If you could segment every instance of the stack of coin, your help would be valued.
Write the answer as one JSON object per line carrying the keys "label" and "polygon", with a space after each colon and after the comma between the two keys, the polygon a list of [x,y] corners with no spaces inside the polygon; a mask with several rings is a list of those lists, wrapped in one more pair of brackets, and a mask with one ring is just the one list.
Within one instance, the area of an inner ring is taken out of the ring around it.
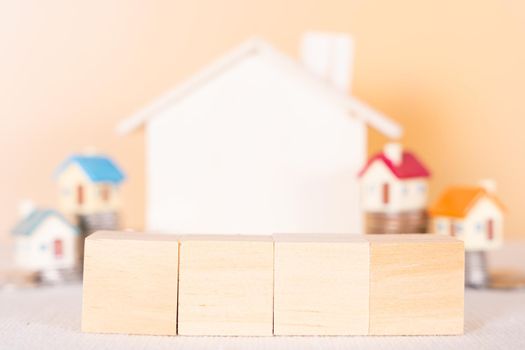
{"label": "stack of coin", "polygon": [[485,288],[489,282],[487,266],[487,261],[486,252],[482,251],[465,251],[465,286],[473,288]]}
{"label": "stack of coin", "polygon": [[426,211],[408,211],[410,212],[390,213],[382,213],[380,212],[366,213],[366,232],[370,234],[391,233],[423,233],[427,232],[428,217]]}
{"label": "stack of coin", "polygon": [[118,214],[114,212],[106,212],[102,213],[97,213],[86,215],[82,215],[78,216],[78,225],[81,231],[85,236],[96,231],[101,230],[117,230],[119,227],[119,221]]}
{"label": "stack of coin", "polygon": [[103,213],[95,213],[87,215],[81,215],[77,216],[77,224],[80,230],[82,237],[79,241],[78,248],[77,246],[79,260],[78,263],[82,271],[83,262],[84,248],[84,238],[90,234],[96,231],[101,230],[119,230],[119,215],[115,212],[105,212]]}
{"label": "stack of coin", "polygon": [[49,285],[60,284],[79,281],[81,276],[81,272],[79,268],[75,268],[71,269],[60,269],[41,271],[38,274],[38,285]]}

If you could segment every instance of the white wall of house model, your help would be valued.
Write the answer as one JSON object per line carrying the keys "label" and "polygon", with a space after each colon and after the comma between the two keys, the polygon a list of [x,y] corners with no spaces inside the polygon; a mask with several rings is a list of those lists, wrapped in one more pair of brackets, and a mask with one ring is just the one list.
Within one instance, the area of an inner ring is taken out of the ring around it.
{"label": "white wall of house model", "polygon": [[[344,233],[362,231],[357,172],[365,161],[367,140],[367,124],[392,137],[400,137],[401,127],[354,98],[348,96],[323,79],[319,65],[330,64],[325,55],[315,60],[317,75],[311,74],[301,65],[260,40],[254,39],[244,44],[121,124],[117,129],[123,134],[144,126],[146,135],[147,179],[147,229],[160,232],[256,234],[282,232],[321,232]],[[307,46],[337,40],[333,54],[341,49],[348,55],[350,42],[345,37],[311,33]],[[333,75],[333,69],[327,69],[327,76]]]}

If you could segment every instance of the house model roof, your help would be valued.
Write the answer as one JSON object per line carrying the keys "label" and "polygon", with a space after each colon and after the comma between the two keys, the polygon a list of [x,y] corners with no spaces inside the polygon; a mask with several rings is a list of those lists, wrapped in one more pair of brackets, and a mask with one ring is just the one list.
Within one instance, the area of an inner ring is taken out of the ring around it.
{"label": "house model roof", "polygon": [[359,173],[359,177],[363,176],[374,162],[379,161],[383,162],[391,171],[396,177],[400,179],[404,179],[420,177],[430,177],[430,172],[416,156],[410,152],[404,151],[402,154],[401,160],[399,164],[395,164],[383,153],[379,153],[370,158],[364,167]]}
{"label": "house model roof", "polygon": [[57,176],[70,165],[73,163],[78,165],[83,170],[90,180],[96,183],[107,183],[120,184],[125,178],[125,176],[121,169],[117,166],[115,162],[106,156],[98,155],[73,155],[64,162],[58,169],[56,173]]}
{"label": "house model roof", "polygon": [[401,126],[354,97],[348,96],[326,82],[318,78],[309,72],[299,63],[275,49],[263,40],[254,38],[241,45],[195,75],[190,79],[164,95],[134,115],[120,123],[117,127],[117,133],[126,134],[140,127],[149,120],[179,101],[183,99],[211,79],[229,70],[236,64],[246,58],[256,55],[260,55],[272,63],[284,67],[292,72],[301,74],[318,86],[344,108],[348,110],[350,115],[360,119],[390,138],[399,138],[403,132]]}
{"label": "house model roof", "polygon": [[432,216],[443,216],[460,218],[464,218],[479,199],[485,196],[494,202],[501,210],[505,210],[504,206],[495,195],[489,192],[483,188],[478,186],[474,186],[472,187],[452,187],[447,189],[441,196],[435,204],[431,207],[429,211]]}
{"label": "house model roof", "polygon": [[15,235],[31,235],[36,228],[48,218],[53,216],[64,222],[66,225],[71,227],[74,232],[79,233],[78,228],[69,223],[61,214],[54,210],[48,209],[36,209],[26,216],[12,229],[11,233]]}

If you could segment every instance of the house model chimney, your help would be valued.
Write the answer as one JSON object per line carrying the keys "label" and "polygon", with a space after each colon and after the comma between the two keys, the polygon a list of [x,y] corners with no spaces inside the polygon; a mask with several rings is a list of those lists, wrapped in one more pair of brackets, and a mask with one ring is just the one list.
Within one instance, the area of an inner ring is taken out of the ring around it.
{"label": "house model chimney", "polygon": [[383,152],[386,158],[392,162],[396,166],[401,164],[403,152],[402,145],[398,143],[387,143],[384,147],[384,148]]}
{"label": "house model chimney", "polygon": [[492,179],[483,179],[478,182],[478,185],[481,187],[488,193],[494,194],[497,190],[497,186],[496,182]]}
{"label": "house model chimney", "polygon": [[31,214],[35,209],[35,205],[34,202],[28,199],[24,199],[19,202],[18,207],[18,214],[20,218],[24,218]]}
{"label": "house model chimney", "polygon": [[350,92],[350,83],[352,76],[352,71],[354,51],[354,44],[352,39],[349,35],[340,33],[306,32],[303,37],[300,49],[300,56],[303,63],[307,70],[322,79],[328,82],[342,92],[346,94]]}

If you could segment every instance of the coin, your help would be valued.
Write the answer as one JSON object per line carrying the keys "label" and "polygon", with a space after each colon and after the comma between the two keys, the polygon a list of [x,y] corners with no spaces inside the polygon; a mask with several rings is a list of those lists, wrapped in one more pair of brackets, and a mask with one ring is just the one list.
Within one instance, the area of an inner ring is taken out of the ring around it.
{"label": "coin", "polygon": [[518,289],[525,288],[525,272],[513,269],[499,269],[501,270],[492,271],[490,272],[489,283],[488,287],[492,289],[501,289],[505,290]]}

